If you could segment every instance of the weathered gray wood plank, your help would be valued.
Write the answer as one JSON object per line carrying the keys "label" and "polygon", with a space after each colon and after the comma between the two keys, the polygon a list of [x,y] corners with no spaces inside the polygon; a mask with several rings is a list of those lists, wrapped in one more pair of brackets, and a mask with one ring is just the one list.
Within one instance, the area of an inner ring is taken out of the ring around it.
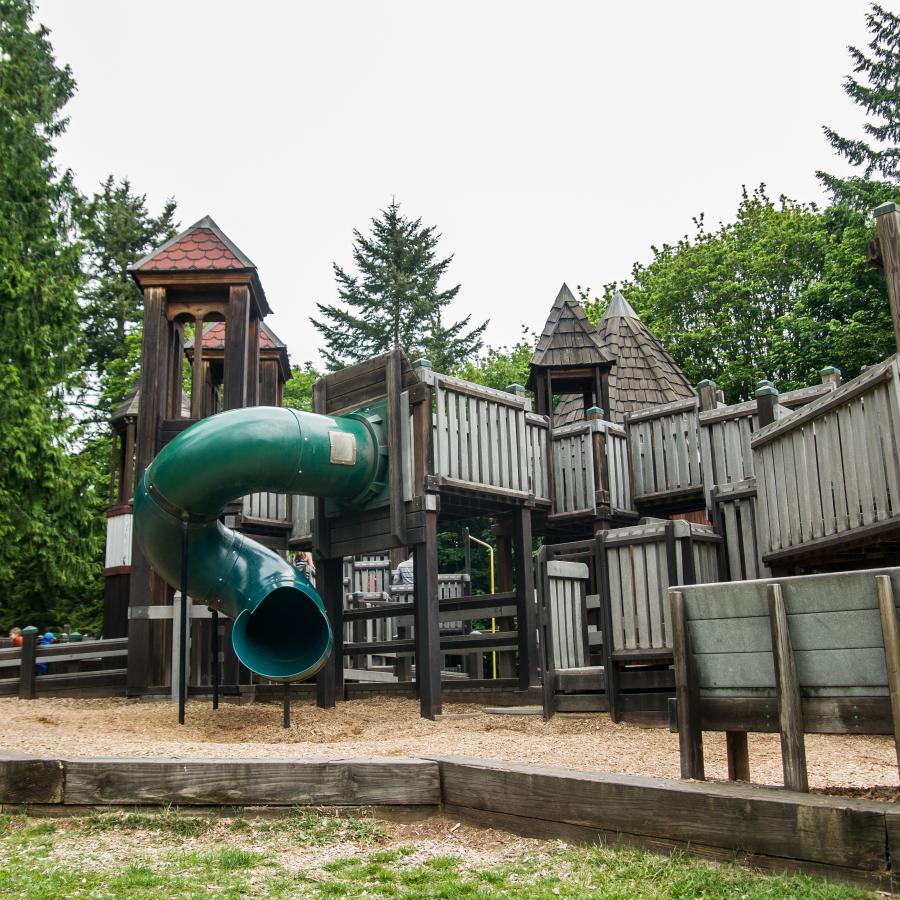
{"label": "weathered gray wood plank", "polygon": [[441,801],[437,766],[427,761],[401,758],[328,760],[158,760],[111,758],[64,760],[65,772],[64,803],[80,805],[111,804],[168,804],[210,805],[231,804],[275,805],[437,805]]}

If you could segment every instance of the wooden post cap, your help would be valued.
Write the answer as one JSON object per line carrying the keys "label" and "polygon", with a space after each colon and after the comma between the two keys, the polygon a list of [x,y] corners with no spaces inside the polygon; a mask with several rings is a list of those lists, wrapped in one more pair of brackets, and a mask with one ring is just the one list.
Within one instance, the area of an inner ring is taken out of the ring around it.
{"label": "wooden post cap", "polygon": [[507,386],[506,392],[514,394],[518,396],[523,396],[525,393],[525,388],[522,384],[514,383]]}
{"label": "wooden post cap", "polygon": [[70,632],[68,640],[71,642],[79,642],[83,640],[83,635],[79,632]]}
{"label": "wooden post cap", "polygon": [[597,406],[590,406],[586,411],[586,418],[595,420],[600,419],[604,419],[605,415],[605,411],[601,408]]}
{"label": "wooden post cap", "polygon": [[886,202],[876,207],[873,212],[875,217],[879,217],[899,210],[897,206],[894,202]]}
{"label": "wooden post cap", "polygon": [[705,388],[709,388],[715,390],[717,386],[714,380],[708,379],[704,379],[697,383],[696,388],[698,391]]}
{"label": "wooden post cap", "polygon": [[779,392],[771,383],[760,382],[757,387],[755,393],[755,397],[770,396],[778,396]]}
{"label": "wooden post cap", "polygon": [[432,362],[426,358],[421,358],[413,362],[413,368],[425,368],[429,369],[433,368]]}
{"label": "wooden post cap", "polygon": [[842,371],[838,368],[834,366],[826,366],[820,372],[820,376],[825,377],[831,375],[842,375]]}
{"label": "wooden post cap", "polygon": [[30,634],[38,634],[38,629],[34,626],[27,626],[21,630],[23,635]]}

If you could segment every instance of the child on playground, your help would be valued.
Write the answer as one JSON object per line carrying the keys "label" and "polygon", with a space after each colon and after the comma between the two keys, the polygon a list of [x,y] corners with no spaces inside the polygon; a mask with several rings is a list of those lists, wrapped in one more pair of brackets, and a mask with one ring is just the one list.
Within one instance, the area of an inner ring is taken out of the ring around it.
{"label": "child on playground", "polygon": [[17,626],[10,629],[8,635],[12,642],[13,646],[20,647],[23,645],[22,629]]}

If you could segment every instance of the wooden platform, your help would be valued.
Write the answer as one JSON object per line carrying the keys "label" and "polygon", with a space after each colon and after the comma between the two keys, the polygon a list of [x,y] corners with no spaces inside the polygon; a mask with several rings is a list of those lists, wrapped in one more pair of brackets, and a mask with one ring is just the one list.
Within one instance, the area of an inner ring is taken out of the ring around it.
{"label": "wooden platform", "polygon": [[452,757],[319,760],[242,759],[84,759],[42,758],[0,753],[0,804],[24,809],[75,812],[101,806],[127,805],[256,806],[401,806],[444,811],[462,820],[546,839],[642,847],[664,853],[683,847],[702,857],[739,862],[778,871],[800,871],[889,891],[893,887],[891,861],[900,851],[900,809],[895,804],[798,793],[745,785],[689,782]]}

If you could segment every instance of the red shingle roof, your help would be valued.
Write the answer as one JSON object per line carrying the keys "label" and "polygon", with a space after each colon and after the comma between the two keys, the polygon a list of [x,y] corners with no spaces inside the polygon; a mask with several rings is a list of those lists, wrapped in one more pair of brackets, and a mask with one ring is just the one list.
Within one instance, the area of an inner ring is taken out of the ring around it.
{"label": "red shingle roof", "polygon": [[173,244],[163,249],[141,266],[141,270],[160,270],[164,271],[181,270],[199,270],[244,268],[238,259],[222,241],[209,229],[198,229],[185,235]]}
{"label": "red shingle roof", "polygon": [[137,262],[129,270],[133,272],[161,271],[165,272],[242,270],[255,269],[254,265],[238,247],[227,237],[210,217],[206,216]]}
{"label": "red shingle roof", "polygon": [[[224,350],[226,330],[226,322],[212,322],[203,326],[203,350]],[[261,350],[273,349],[277,350],[282,349],[286,346],[264,322],[260,322],[260,336],[259,345]],[[193,338],[185,342],[186,349],[191,349],[193,345]]]}

